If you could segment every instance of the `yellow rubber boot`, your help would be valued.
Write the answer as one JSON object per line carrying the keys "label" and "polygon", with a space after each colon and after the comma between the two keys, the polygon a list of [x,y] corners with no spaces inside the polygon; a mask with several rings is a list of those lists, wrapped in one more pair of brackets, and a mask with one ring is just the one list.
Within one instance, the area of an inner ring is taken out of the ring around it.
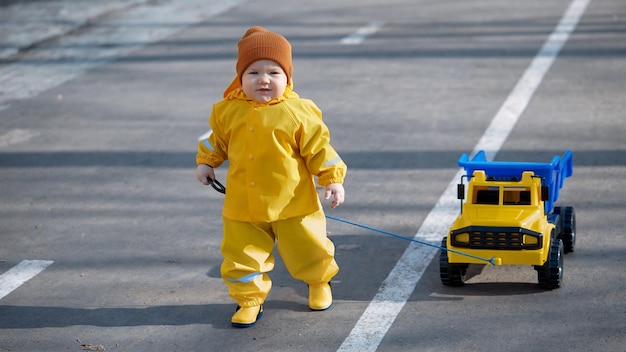
{"label": "yellow rubber boot", "polygon": [[309,306],[311,310],[316,311],[323,311],[328,309],[332,304],[332,292],[331,287],[329,283],[324,283],[320,284],[309,284]]}
{"label": "yellow rubber boot", "polygon": [[233,327],[241,328],[245,328],[254,326],[258,320],[262,317],[263,311],[263,305],[258,306],[244,307],[238,307],[234,315],[232,316],[231,321]]}

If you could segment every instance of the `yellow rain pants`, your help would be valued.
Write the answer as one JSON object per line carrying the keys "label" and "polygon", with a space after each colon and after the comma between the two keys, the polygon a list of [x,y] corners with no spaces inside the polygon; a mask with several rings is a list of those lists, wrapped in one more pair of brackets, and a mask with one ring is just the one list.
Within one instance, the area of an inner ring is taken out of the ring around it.
{"label": "yellow rain pants", "polygon": [[229,290],[229,295],[242,307],[256,306],[264,303],[272,285],[268,272],[274,268],[273,248],[276,242],[278,252],[291,276],[308,284],[317,284],[331,281],[339,269],[334,257],[334,245],[326,233],[326,220],[322,209],[308,215],[270,222],[255,223],[243,222],[223,218],[224,234],[221,249],[224,258],[221,268],[221,275]]}

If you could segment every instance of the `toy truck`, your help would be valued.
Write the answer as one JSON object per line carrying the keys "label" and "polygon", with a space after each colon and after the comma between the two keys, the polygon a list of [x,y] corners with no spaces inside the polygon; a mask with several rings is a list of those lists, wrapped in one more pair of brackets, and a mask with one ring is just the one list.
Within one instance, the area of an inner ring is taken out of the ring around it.
{"label": "toy truck", "polygon": [[[570,206],[554,206],[565,178],[573,174],[572,152],[568,151],[560,158],[557,154],[550,163],[487,161],[485,151],[480,151],[470,160],[466,153],[461,156],[457,163],[466,170],[457,189],[458,197],[461,201],[461,212],[450,227],[447,236],[443,237],[440,255],[440,277],[443,284],[449,286],[459,286],[464,285],[468,264],[485,264],[485,257],[492,265],[532,265],[537,272],[539,286],[548,289],[560,288],[562,282],[564,253],[575,251],[576,223],[574,209]],[[463,179],[467,179],[467,193],[465,187]]]}

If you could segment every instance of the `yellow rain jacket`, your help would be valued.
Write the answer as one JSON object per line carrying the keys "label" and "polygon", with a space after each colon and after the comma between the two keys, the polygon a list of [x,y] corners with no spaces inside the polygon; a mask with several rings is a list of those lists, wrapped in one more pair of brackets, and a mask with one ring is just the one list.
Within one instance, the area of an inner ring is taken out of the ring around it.
{"label": "yellow rain jacket", "polygon": [[289,85],[282,96],[265,104],[258,103],[238,89],[225,93],[225,99],[214,105],[209,121],[212,132],[208,138],[199,142],[196,164],[206,164],[217,168],[226,160],[230,161],[226,181],[227,189],[222,216],[233,220],[245,222],[271,222],[309,214],[321,209],[321,205],[314,181],[314,176],[318,176],[318,185],[325,186],[332,183],[343,183],[348,168],[330,144],[330,132],[323,122],[321,111],[311,100],[300,98]]}

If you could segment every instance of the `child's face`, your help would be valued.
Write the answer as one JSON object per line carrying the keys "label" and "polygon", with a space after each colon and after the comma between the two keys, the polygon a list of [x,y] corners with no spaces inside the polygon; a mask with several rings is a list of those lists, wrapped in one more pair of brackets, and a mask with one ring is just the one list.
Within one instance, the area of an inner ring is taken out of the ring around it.
{"label": "child's face", "polygon": [[266,103],[281,96],[285,91],[287,84],[287,76],[279,64],[270,60],[257,60],[245,69],[241,78],[242,82],[242,88],[245,94],[252,98],[256,101],[262,103]]}

